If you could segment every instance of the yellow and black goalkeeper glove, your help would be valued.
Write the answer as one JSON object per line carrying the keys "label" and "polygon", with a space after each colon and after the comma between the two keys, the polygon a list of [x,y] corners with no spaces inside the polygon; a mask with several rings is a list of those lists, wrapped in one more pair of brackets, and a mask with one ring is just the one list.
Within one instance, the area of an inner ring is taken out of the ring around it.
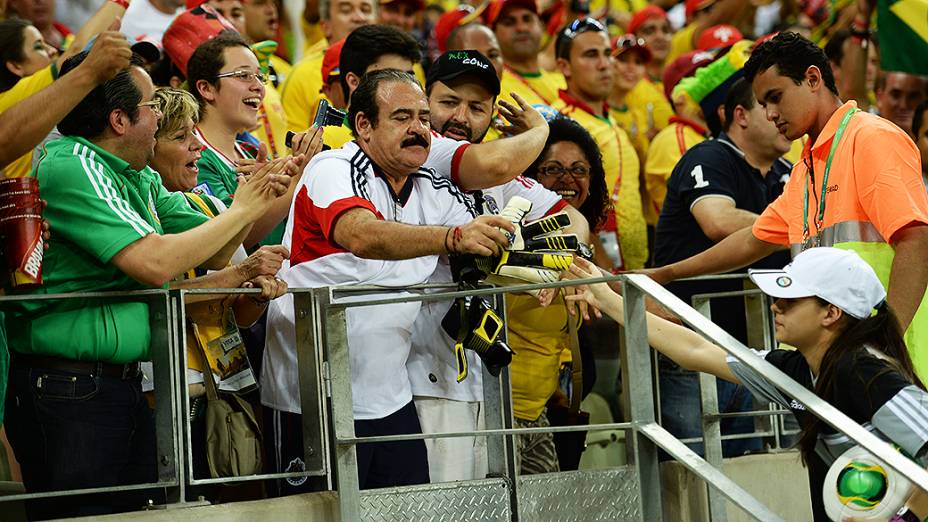
{"label": "yellow and black goalkeeper glove", "polygon": [[477,353],[489,373],[495,377],[499,375],[501,369],[511,363],[513,352],[502,340],[504,324],[501,318],[486,301],[476,296],[469,298],[456,300],[442,321],[442,328],[457,341],[454,348],[458,371],[457,381],[461,382],[467,377],[468,367],[465,349],[472,350]]}

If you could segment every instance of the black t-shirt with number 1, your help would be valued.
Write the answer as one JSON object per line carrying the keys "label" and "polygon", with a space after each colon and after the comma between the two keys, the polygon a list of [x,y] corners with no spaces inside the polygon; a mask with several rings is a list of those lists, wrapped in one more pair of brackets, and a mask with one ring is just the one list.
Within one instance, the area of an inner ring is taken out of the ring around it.
{"label": "black t-shirt with number 1", "polygon": [[[695,203],[706,197],[724,197],[734,202],[736,208],[759,214],[781,194],[791,169],[790,163],[782,158],[775,161],[765,177],[747,162],[742,151],[723,133],[716,139],[703,142],[687,151],[675,167],[668,181],[667,192],[656,230],[655,249],[655,266],[663,266],[688,258],[712,247],[715,243],[703,233],[691,210]],[[712,319],[728,332],[743,342],[747,342],[744,323],[743,302],[742,298],[725,298],[712,300]],[[690,305],[691,295],[702,293],[737,290],[742,290],[742,281],[676,282],[667,288]],[[751,268],[781,268],[790,261],[786,251],[776,253],[753,264]]]}

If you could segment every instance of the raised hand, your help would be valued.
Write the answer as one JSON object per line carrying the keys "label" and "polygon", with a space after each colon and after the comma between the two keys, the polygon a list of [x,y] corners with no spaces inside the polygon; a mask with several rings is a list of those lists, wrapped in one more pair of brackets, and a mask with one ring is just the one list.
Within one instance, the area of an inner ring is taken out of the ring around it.
{"label": "raised hand", "polygon": [[506,125],[501,122],[497,122],[497,129],[507,135],[516,135],[537,127],[547,127],[547,122],[543,116],[533,107],[520,96],[515,93],[511,93],[512,98],[517,102],[518,106],[512,104],[504,100],[499,100],[498,113],[510,123]]}
{"label": "raised hand", "polygon": [[97,84],[102,84],[111,79],[119,72],[129,67],[132,54],[131,47],[125,36],[119,32],[120,26],[120,21],[117,17],[108,29],[97,36],[87,57],[78,68],[84,68],[92,74]]}

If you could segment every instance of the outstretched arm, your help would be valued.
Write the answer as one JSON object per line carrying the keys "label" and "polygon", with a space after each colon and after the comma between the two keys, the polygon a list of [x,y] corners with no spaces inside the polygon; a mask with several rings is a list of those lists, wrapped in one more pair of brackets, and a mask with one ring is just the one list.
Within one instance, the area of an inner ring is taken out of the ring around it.
{"label": "outstretched arm", "polygon": [[696,255],[681,261],[645,272],[659,283],[663,284],[683,278],[713,274],[724,273],[744,267],[777,251],[785,249],[786,247],[757,239],[754,235],[751,227],[747,226],[733,233],[712,247]]}
{"label": "outstretched arm", "polygon": [[102,33],[95,42],[87,58],[74,70],[54,81],[51,85],[14,105],[0,115],[0,143],[5,144],[0,150],[0,169],[30,151],[45,138],[60,121],[94,88],[128,66],[132,53],[126,38],[118,32],[118,24],[114,24],[115,29]]}
{"label": "outstretched arm", "polygon": [[[698,334],[687,328],[661,318],[651,313],[647,313],[647,327],[649,344],[684,368],[712,374],[719,378],[738,384],[739,380],[730,369],[726,361],[726,352],[720,347],[708,341]],[[605,313],[624,327],[624,301],[622,297],[610,289],[606,283],[596,283],[583,288],[582,292],[564,298],[570,300],[584,300],[595,308]],[[571,277],[580,278],[593,278],[603,276],[598,268],[581,258],[575,257],[570,270]]]}

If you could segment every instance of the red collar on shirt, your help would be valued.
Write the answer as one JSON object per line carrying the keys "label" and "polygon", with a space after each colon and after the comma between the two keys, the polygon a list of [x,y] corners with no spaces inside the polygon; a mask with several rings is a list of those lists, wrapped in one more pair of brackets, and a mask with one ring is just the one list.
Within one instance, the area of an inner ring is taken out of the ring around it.
{"label": "red collar on shirt", "polygon": [[707,129],[694,121],[684,117],[678,116],[673,116],[669,118],[669,123],[679,123],[690,127],[695,130],[699,134],[705,136],[707,133]]}
{"label": "red collar on shirt", "polygon": [[559,90],[559,98],[568,105],[576,107],[598,117],[603,118],[607,117],[609,108],[607,102],[603,101],[600,113],[598,113],[590,106],[587,103],[572,96],[565,90]]}

